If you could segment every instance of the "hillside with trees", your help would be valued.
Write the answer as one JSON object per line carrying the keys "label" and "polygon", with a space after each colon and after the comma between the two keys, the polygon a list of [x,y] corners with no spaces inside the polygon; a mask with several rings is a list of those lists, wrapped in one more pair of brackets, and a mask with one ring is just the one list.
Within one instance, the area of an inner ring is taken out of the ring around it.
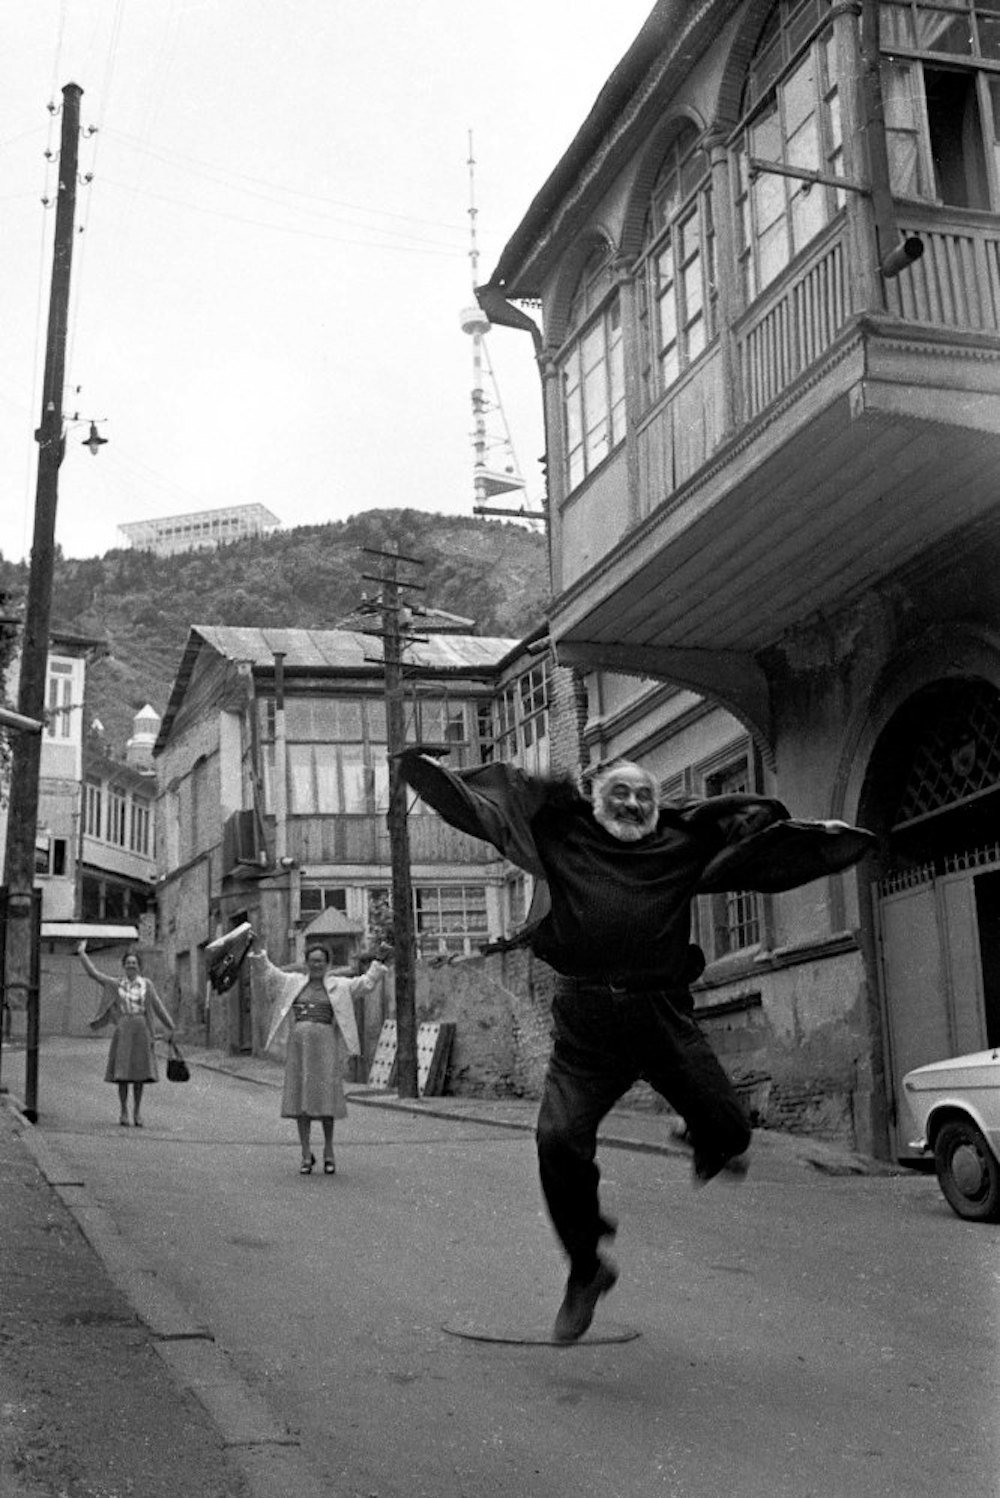
{"label": "hillside with trees", "polygon": [[[191,551],[168,558],[129,548],[82,560],[57,556],[53,592],[52,625],[102,640],[104,648],[88,670],[87,717],[101,719],[109,749],[120,753],[131,731],[133,714],[148,702],[162,714],[191,625],[212,625],[331,629],[349,618],[376,586],[362,577],[378,571],[377,558],[364,555],[364,548],[387,549],[395,545],[405,557],[421,559],[423,566],[402,568],[400,573],[420,583],[422,604],[475,620],[474,633],[517,637],[542,621],[548,595],[547,547],[543,533],[516,524],[406,510],[375,510],[325,525],[307,526],[234,542],[215,550]],[[0,589],[6,591],[6,612],[19,612],[27,590],[28,566],[0,560]]]}

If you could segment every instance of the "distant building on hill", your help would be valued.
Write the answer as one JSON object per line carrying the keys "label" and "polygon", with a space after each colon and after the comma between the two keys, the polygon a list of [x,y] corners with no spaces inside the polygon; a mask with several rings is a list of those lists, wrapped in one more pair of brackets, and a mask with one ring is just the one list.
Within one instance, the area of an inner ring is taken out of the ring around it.
{"label": "distant building on hill", "polygon": [[162,556],[171,555],[193,549],[215,548],[221,543],[249,536],[267,534],[280,527],[280,519],[263,505],[257,503],[232,506],[123,524],[117,529],[132,549],[148,550]]}

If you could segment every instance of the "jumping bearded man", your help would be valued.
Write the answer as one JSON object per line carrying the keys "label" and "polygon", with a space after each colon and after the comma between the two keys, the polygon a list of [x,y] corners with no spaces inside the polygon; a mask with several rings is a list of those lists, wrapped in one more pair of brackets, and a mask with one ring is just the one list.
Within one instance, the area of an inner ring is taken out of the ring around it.
{"label": "jumping bearded man", "polygon": [[731,888],[788,888],[853,863],[869,849],[871,835],[840,823],[795,823],[779,800],[757,795],[728,795],[661,807],[653,774],[635,763],[618,762],[595,778],[589,801],[570,780],[532,776],[503,763],[453,774],[417,745],[400,755],[401,774],[410,786],[450,824],[489,842],[535,879],[531,912],[518,940],[556,971],[552,1045],[536,1134],[542,1191],[551,1220],[570,1265],[552,1336],[557,1343],[577,1342],[591,1324],[598,1300],[613,1288],[619,1273],[600,1245],[616,1228],[600,1211],[596,1137],[601,1120],[638,1079],[645,1079],[685,1121],[697,1186],[723,1172],[742,1174],[752,1131],[733,1086],[694,1019],[690,986],[705,962],[690,940],[691,902],[699,892]]}

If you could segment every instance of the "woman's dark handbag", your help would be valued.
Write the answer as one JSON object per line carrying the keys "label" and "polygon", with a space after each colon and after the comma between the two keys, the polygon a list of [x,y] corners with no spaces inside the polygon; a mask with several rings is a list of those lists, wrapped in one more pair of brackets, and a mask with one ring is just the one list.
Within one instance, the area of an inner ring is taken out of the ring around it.
{"label": "woman's dark handbag", "polygon": [[179,1049],[176,1042],[170,1041],[170,1054],[167,1060],[166,1070],[167,1080],[173,1082],[187,1082],[190,1078],[190,1070]]}

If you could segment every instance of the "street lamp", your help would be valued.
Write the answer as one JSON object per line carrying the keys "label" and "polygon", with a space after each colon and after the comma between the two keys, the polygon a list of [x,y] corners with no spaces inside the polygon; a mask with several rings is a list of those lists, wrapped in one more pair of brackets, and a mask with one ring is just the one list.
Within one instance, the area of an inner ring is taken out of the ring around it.
{"label": "street lamp", "polygon": [[92,455],[96,456],[101,446],[106,444],[108,439],[102,437],[98,432],[96,422],[92,419],[89,424],[90,428],[88,437],[81,444],[88,448]]}

